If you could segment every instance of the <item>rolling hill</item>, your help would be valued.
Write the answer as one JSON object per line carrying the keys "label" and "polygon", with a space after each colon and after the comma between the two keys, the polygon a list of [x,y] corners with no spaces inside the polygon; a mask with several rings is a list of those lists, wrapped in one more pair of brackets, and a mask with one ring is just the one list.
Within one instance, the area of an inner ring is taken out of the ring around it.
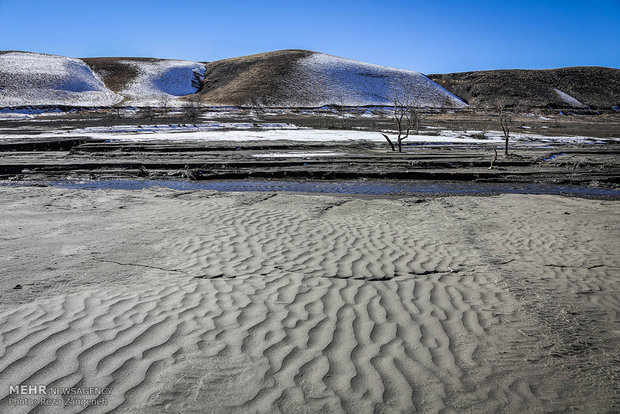
{"label": "rolling hill", "polygon": [[392,105],[392,94],[398,95],[401,89],[407,89],[420,106],[457,108],[467,106],[463,101],[418,72],[392,68],[360,62],[315,52],[300,50],[284,50],[216,61],[206,64],[206,85],[200,93],[204,101],[233,105],[245,105],[254,98],[273,106],[302,107],[317,107],[330,104],[350,106],[383,105]]}
{"label": "rolling hill", "polygon": [[87,58],[81,59],[101,78],[108,88],[123,97],[123,104],[134,105],[157,105],[163,96],[178,97],[193,94],[197,91],[197,87],[193,86],[194,73],[202,75],[205,70],[204,64],[190,61],[144,58],[107,57],[109,58]]}
{"label": "rolling hill", "polygon": [[567,68],[540,70],[502,70],[480,71],[444,74],[432,74],[428,77],[464,100],[474,107],[496,107],[501,100],[510,106],[519,105],[523,107],[582,108],[586,107],[610,109],[615,106],[620,106],[620,69],[600,67],[569,67]]}
{"label": "rolling hill", "polygon": [[[544,70],[501,70],[425,75],[414,71],[391,68],[304,50],[282,50],[204,63],[188,61],[148,58],[110,57],[78,59],[30,52],[0,51],[0,108],[32,106],[93,107],[120,105],[142,106],[181,105],[190,99],[209,105],[225,105],[244,106],[260,103],[267,106],[292,107],[318,107],[326,105],[365,106],[393,105],[393,98],[405,90],[419,106],[450,108],[477,107],[495,107],[501,101],[509,106],[567,108],[610,108],[620,106],[620,70],[600,67],[578,67]],[[195,83],[197,77],[204,78],[202,85]]]}
{"label": "rolling hill", "polygon": [[[0,56],[0,107],[36,105],[91,106],[107,106],[115,104],[142,106],[159,104],[163,96],[168,97],[170,105],[180,105],[189,97],[210,105],[245,105],[258,102],[271,106],[290,107],[316,107],[326,105],[362,106],[367,105],[390,105],[394,94],[398,95],[403,90],[407,90],[420,106],[458,108],[466,106],[464,102],[420,73],[359,62],[315,52],[300,50],[284,50],[206,63],[164,59],[112,57],[78,59],[24,52],[10,52]],[[204,85],[199,91],[194,81],[197,75],[205,77]]]}
{"label": "rolling hill", "polygon": [[81,60],[59,56],[35,53],[7,51],[0,53],[0,107],[12,107],[36,105],[41,106],[52,106],[56,105],[71,106],[109,106],[119,102],[122,98],[110,90],[99,77],[95,75],[87,64]]}

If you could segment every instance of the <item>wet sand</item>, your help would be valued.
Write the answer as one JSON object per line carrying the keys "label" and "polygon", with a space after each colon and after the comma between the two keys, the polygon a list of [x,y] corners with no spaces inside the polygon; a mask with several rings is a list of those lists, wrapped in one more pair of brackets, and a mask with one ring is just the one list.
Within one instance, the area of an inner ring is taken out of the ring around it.
{"label": "wet sand", "polygon": [[[608,412],[618,411],[620,276],[620,208],[617,200],[594,200],[546,195],[517,195],[388,199],[278,193],[230,193],[163,189],[86,191],[55,188],[0,188],[0,270],[0,412],[108,412],[116,409],[136,413],[219,412],[223,413],[370,412]],[[99,396],[100,406],[53,408],[10,405],[9,385],[20,384],[109,388],[111,394]]]}

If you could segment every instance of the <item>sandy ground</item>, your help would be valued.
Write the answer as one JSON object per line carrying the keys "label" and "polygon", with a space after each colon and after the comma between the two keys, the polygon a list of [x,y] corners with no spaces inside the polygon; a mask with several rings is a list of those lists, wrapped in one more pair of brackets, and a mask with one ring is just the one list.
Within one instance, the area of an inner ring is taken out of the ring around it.
{"label": "sandy ground", "polygon": [[[266,193],[181,192],[158,188],[139,191],[86,191],[51,188],[0,188],[0,413],[49,412],[211,413],[326,413],[609,412],[620,410],[619,391],[620,211],[618,202],[532,195],[382,199]],[[24,384],[71,387],[105,387],[109,394],[79,396],[102,405],[57,407],[16,405],[10,398],[40,399],[41,395],[9,395],[9,386]]]}

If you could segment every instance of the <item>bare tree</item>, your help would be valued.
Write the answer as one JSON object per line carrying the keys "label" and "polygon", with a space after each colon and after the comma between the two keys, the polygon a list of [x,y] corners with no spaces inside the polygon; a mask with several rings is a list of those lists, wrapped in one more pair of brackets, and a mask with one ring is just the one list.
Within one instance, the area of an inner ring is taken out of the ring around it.
{"label": "bare tree", "polygon": [[168,112],[170,104],[171,97],[167,94],[163,94],[159,96],[158,105],[164,115],[166,115]]}
{"label": "bare tree", "polygon": [[[397,139],[398,151],[402,153],[402,141],[406,139],[409,135],[411,130],[415,128],[416,134],[419,132],[421,117],[420,109],[414,96],[410,90],[403,86],[394,91],[391,95],[390,99],[393,106],[392,114],[397,131]],[[395,146],[387,134],[381,133],[390,145],[393,151],[395,151]]]}
{"label": "bare tree", "polygon": [[502,130],[505,141],[505,156],[508,156],[509,141],[510,133],[510,128],[512,124],[512,118],[510,113],[507,109],[507,104],[505,100],[500,100],[497,105],[498,117]]}
{"label": "bare tree", "polygon": [[195,123],[195,121],[199,118],[201,110],[200,103],[200,95],[196,94],[190,96],[185,104],[183,105],[182,110],[183,115],[187,122]]}
{"label": "bare tree", "polygon": [[[392,151],[396,151],[395,147],[393,143],[387,134],[383,133],[382,132],[382,136],[386,139],[388,143],[391,147]],[[399,145],[399,150],[400,150],[400,146]],[[401,152],[403,152],[402,151],[398,151]],[[399,143],[400,145],[400,142]]]}
{"label": "bare tree", "polygon": [[252,96],[246,103],[245,105],[253,111],[254,111],[255,115],[255,116],[259,117],[264,113],[265,109],[265,105],[260,97],[254,96]]}
{"label": "bare tree", "polygon": [[144,106],[141,111],[141,115],[145,118],[150,119],[151,123],[153,122],[153,118],[155,117],[155,113],[152,107],[150,106]]}
{"label": "bare tree", "polygon": [[410,106],[409,111],[409,116],[411,121],[412,127],[415,131],[416,135],[419,135],[420,126],[424,116],[423,112],[414,100],[414,105]]}
{"label": "bare tree", "polygon": [[183,115],[187,122],[189,122],[194,123],[198,118],[200,114],[200,109],[196,102],[192,101],[188,101],[183,105],[182,110]]}
{"label": "bare tree", "polygon": [[440,113],[444,113],[449,109],[454,107],[454,104],[450,95],[449,94],[445,94],[440,96],[439,101],[440,108]]}
{"label": "bare tree", "polygon": [[115,110],[117,118],[120,119],[121,119],[121,112],[120,112],[122,108],[121,106],[114,106],[113,109]]}
{"label": "bare tree", "polygon": [[497,152],[497,148],[494,147],[493,149],[494,151],[494,157],[491,162],[489,167],[488,168],[488,169],[492,169],[497,168],[494,165],[495,161],[496,162],[498,154]]}
{"label": "bare tree", "polygon": [[345,128],[346,126],[346,122],[345,117],[346,113],[345,112],[346,96],[342,93],[338,93],[336,97],[338,102],[341,124],[341,128]]}

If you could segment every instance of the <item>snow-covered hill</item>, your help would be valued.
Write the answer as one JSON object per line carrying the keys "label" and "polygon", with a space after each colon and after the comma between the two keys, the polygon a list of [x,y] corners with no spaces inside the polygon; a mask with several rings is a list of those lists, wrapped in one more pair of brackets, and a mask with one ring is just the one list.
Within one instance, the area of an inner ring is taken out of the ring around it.
{"label": "snow-covered hill", "polygon": [[122,98],[111,91],[105,85],[93,72],[88,65],[81,60],[59,56],[25,52],[5,52],[0,54],[0,107],[40,105],[51,106],[55,105],[78,106],[108,106],[119,102]]}
{"label": "snow-covered hill", "polygon": [[287,80],[287,88],[293,93],[283,100],[285,106],[320,106],[330,104],[339,104],[349,106],[380,105],[394,105],[394,98],[402,99],[404,93],[418,106],[439,107],[463,107],[467,106],[463,101],[419,72],[392,68],[350,60],[320,53],[314,53],[296,62],[294,69]]}
{"label": "snow-covered hill", "polygon": [[463,101],[426,77],[421,73],[359,62],[320,53],[303,50],[285,50],[222,60],[206,64],[206,76],[207,82],[201,94],[204,101],[223,104],[243,105],[258,99],[267,105],[295,107],[318,107],[329,104],[351,106],[378,105],[393,105],[393,97],[408,93],[418,106],[457,108],[467,106]]}
{"label": "snow-covered hill", "polygon": [[145,58],[92,58],[84,59],[104,81],[109,87],[125,98],[124,104],[135,105],[157,105],[164,95],[171,99],[171,105],[175,104],[175,98],[195,93],[197,89],[192,83],[195,73],[202,75],[205,69],[204,64],[188,61]]}
{"label": "snow-covered hill", "polygon": [[127,86],[122,94],[129,97],[134,97],[137,99],[151,95],[159,95],[166,94],[174,96],[182,96],[195,93],[198,89],[191,84],[194,77],[194,72],[198,73],[202,75],[205,69],[203,64],[193,62],[177,60],[163,60],[152,62],[136,62],[126,61],[127,64],[134,66],[139,75],[131,82]]}
{"label": "snow-covered hill", "polygon": [[[426,107],[459,108],[470,106],[495,108],[500,100],[509,99],[511,105],[522,105],[526,107],[572,107],[615,108],[619,106],[620,70],[609,68],[581,67],[546,70],[501,70],[426,76],[418,72],[370,64],[305,50],[282,50],[204,63],[150,58],[110,57],[77,59],[51,55],[25,52],[0,52],[0,107],[35,106],[109,106],[117,104],[131,106],[183,106],[191,96],[208,105],[254,105],[259,102],[266,106],[279,107],[319,107],[327,105],[362,106],[394,105],[394,99],[407,95],[414,105]],[[199,92],[193,82],[197,73],[205,76],[204,86]]]}

